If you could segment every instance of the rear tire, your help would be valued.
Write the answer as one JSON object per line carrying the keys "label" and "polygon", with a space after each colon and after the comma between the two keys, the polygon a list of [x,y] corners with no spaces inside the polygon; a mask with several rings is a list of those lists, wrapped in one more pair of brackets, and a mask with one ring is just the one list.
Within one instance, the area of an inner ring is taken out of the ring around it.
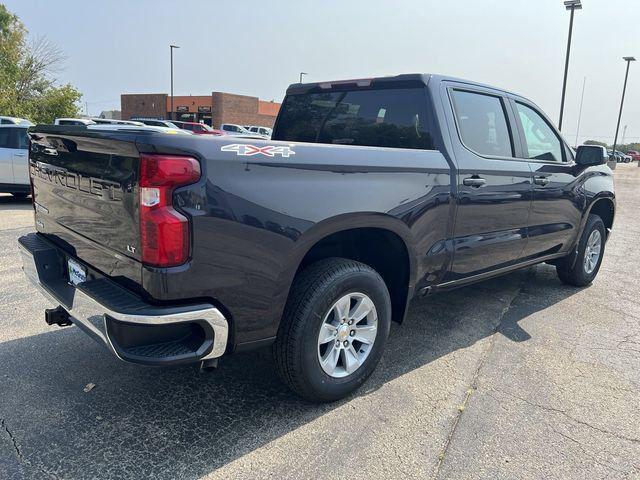
{"label": "rear tire", "polygon": [[590,285],[597,275],[603,259],[605,248],[606,230],[602,220],[598,215],[590,214],[588,218],[577,247],[577,257],[571,267],[569,258],[565,258],[556,265],[557,274],[563,283],[580,287]]}
{"label": "rear tire", "polygon": [[[361,386],[373,371],[381,358],[389,332],[391,315],[390,296],[384,281],[377,272],[367,265],[351,260],[339,258],[329,258],[310,265],[296,276],[289,295],[274,347],[274,355],[279,375],[295,393],[308,400],[315,402],[331,402],[343,398]],[[357,320],[366,311],[366,316]]]}

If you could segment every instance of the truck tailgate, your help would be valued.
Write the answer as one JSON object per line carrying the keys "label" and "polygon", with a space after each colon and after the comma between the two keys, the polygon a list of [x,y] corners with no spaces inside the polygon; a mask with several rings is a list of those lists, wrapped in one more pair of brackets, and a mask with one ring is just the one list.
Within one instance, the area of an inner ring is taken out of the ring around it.
{"label": "truck tailgate", "polygon": [[134,135],[117,138],[104,133],[90,133],[83,127],[48,127],[31,131],[30,170],[33,187],[36,227],[39,232],[45,234],[72,254],[102,270],[109,275],[122,276],[136,284],[140,284],[141,271],[139,251],[139,230],[137,193],[139,158]]}

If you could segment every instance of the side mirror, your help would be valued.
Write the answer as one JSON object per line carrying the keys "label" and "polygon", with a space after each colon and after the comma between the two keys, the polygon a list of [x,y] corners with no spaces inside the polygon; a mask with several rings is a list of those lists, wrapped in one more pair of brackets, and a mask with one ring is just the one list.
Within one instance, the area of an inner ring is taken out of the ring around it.
{"label": "side mirror", "polygon": [[608,156],[605,147],[596,145],[582,145],[577,147],[576,154],[576,163],[583,166],[600,165],[607,163],[607,158]]}

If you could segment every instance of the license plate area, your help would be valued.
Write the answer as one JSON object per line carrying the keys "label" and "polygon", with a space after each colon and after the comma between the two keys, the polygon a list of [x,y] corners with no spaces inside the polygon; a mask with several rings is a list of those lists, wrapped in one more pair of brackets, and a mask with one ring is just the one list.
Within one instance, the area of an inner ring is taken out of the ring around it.
{"label": "license plate area", "polygon": [[87,280],[87,269],[82,265],[78,262],[72,259],[68,259],[67,262],[68,271],[69,283],[75,286]]}

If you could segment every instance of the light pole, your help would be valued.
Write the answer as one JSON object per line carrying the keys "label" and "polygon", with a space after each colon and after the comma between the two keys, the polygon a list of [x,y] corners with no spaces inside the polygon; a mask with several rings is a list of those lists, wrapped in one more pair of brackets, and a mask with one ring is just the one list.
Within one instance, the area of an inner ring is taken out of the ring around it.
{"label": "light pole", "polygon": [[617,144],[617,140],[619,129],[624,100],[627,82],[629,70],[630,62],[635,61],[635,57],[622,57],[627,63],[622,95],[619,113],[616,129],[613,146],[613,153],[615,157],[615,151]]}
{"label": "light pole", "polygon": [[576,9],[582,9],[581,0],[568,0],[564,2],[564,4],[567,10],[570,10],[570,20],[568,37],[566,54],[564,74],[561,101],[558,129],[562,130],[563,113],[565,98],[566,86],[568,71],[572,33],[574,14]]}
{"label": "light pole", "polygon": [[299,81],[299,83],[302,83],[302,80],[304,75],[308,75],[308,73],[306,72],[300,72]]}
{"label": "light pole", "polygon": [[581,116],[583,104],[584,95],[586,80],[586,75],[583,79],[583,84],[581,98],[579,110],[578,122],[577,124],[575,145],[577,148],[578,142],[578,138],[580,126]]}
{"label": "light pole", "polygon": [[170,88],[171,92],[170,93],[171,97],[170,102],[170,120],[173,120],[174,115],[173,92],[173,50],[181,47],[174,45],[170,45],[170,71],[171,69],[170,77],[170,81],[171,85]]}

